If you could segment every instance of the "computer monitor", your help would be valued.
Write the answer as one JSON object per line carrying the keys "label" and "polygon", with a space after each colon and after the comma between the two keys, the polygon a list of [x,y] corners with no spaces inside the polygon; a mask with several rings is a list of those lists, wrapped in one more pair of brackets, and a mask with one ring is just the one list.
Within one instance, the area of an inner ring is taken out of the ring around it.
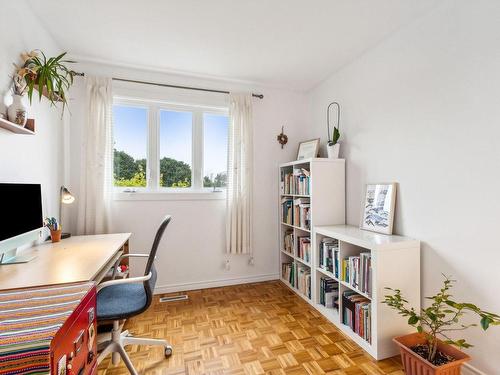
{"label": "computer monitor", "polygon": [[3,208],[0,217],[0,264],[18,263],[30,261],[33,257],[23,257],[15,254],[18,247],[25,245],[38,239],[43,225],[42,201],[40,184],[10,183],[0,183],[0,207]]}

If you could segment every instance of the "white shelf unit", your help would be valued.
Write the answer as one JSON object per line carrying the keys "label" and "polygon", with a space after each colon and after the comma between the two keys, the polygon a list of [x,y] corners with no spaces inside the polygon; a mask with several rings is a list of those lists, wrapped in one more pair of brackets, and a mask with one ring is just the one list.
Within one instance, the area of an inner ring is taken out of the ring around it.
{"label": "white shelf unit", "polygon": [[[314,306],[314,271],[313,267],[314,239],[311,235],[312,230],[283,222],[283,212],[281,203],[283,198],[295,199],[306,198],[310,199],[310,228],[316,225],[337,224],[345,224],[345,159],[312,158],[280,164],[280,185],[279,206],[280,212],[279,216],[280,256],[280,278],[285,284]],[[297,290],[297,271],[293,286],[283,278],[281,267],[283,263],[293,263],[296,271],[302,267],[311,270],[311,299]],[[284,174],[293,173],[293,169],[303,169],[309,171],[310,177],[309,194],[296,194],[296,192],[284,192],[281,184]],[[311,260],[307,262],[298,256],[298,237],[309,237],[311,241]],[[292,253],[285,252],[284,237],[288,230],[292,234],[294,247]]]}
{"label": "white shelf unit", "polygon": [[[400,289],[411,306],[420,309],[420,241],[401,236],[379,234],[362,230],[357,227],[345,225],[331,225],[329,226],[314,226],[313,230],[314,246],[312,257],[312,264],[314,268],[313,277],[315,290],[312,303],[320,312],[343,332],[373,357],[378,360],[397,355],[398,351],[396,345],[392,342],[392,338],[413,331],[412,327],[408,326],[407,319],[401,317],[395,312],[382,303],[387,292],[386,287]],[[359,291],[347,282],[340,280],[332,273],[320,267],[319,262],[321,241],[326,238],[337,239],[339,243],[339,260],[365,252],[371,252],[371,295]],[[343,306],[342,301],[343,291],[354,291],[371,300],[371,342],[366,341],[348,326],[342,323]],[[330,278],[339,283],[339,310],[324,307],[319,301],[320,285],[319,281],[320,277]]]}

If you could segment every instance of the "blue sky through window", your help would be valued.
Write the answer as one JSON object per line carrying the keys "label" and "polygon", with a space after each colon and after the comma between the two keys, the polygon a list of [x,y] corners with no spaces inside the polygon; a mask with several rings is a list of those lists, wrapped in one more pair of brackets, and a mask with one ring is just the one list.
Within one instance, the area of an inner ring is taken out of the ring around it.
{"label": "blue sky through window", "polygon": [[135,159],[141,159],[146,158],[147,154],[148,113],[147,108],[114,105],[113,109],[114,133],[114,148],[118,151],[124,151]]}
{"label": "blue sky through window", "polygon": [[208,176],[213,175],[214,178],[219,173],[227,171],[228,133],[229,120],[227,116],[214,114],[204,113],[204,168],[203,175]]}
{"label": "blue sky through window", "polygon": [[182,161],[191,166],[192,166],[192,113],[188,112],[179,112],[175,111],[161,110],[160,113],[160,158],[167,157],[180,161]]}

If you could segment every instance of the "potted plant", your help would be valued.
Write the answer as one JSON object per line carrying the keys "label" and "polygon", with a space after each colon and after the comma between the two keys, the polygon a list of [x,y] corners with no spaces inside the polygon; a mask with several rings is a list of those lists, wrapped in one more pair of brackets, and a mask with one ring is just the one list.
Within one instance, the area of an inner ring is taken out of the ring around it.
{"label": "potted plant", "polygon": [[50,231],[51,240],[53,243],[60,242],[62,234],[62,229],[60,224],[57,220],[56,218],[52,217],[45,219],[44,226],[46,226]]}
{"label": "potted plant", "polygon": [[[435,375],[443,374],[450,375],[460,375],[460,369],[463,363],[471,358],[459,349],[472,347],[465,339],[458,339],[450,337],[450,332],[461,331],[471,327],[477,326],[477,324],[459,324],[460,319],[468,312],[472,313],[480,317],[480,325],[484,331],[492,325],[500,325],[500,316],[482,310],[478,307],[470,303],[458,303],[453,300],[450,290],[455,281],[444,275],[444,284],[438,293],[431,297],[425,297],[432,302],[430,306],[417,311],[412,307],[407,307],[408,301],[404,299],[399,289],[385,288],[392,291],[392,295],[386,295],[383,303],[396,310],[401,315],[408,318],[408,324],[416,328],[417,332],[409,335],[393,338],[394,342],[400,347],[401,357],[406,375],[418,375],[422,374]],[[443,341],[437,337],[442,337]]]}
{"label": "potted plant", "polygon": [[36,50],[26,54],[22,54],[23,63],[21,67],[16,66],[15,81],[18,81],[20,85],[24,85],[24,91],[26,92],[31,105],[33,97],[33,93],[36,88],[38,92],[39,101],[44,95],[50,102],[54,106],[57,102],[61,102],[63,106],[63,112],[67,104],[66,93],[73,83],[73,78],[74,72],[65,65],[75,62],[68,60],[62,60],[66,52],[54,57],[47,58],[42,51]]}
{"label": "potted plant", "polygon": [[[339,140],[340,136],[340,106],[337,102],[333,102],[328,105],[327,110],[327,125],[328,133],[327,152],[328,158],[338,158],[340,150],[340,144]],[[333,132],[330,132],[330,107],[334,104],[337,108],[337,125],[333,127]]]}

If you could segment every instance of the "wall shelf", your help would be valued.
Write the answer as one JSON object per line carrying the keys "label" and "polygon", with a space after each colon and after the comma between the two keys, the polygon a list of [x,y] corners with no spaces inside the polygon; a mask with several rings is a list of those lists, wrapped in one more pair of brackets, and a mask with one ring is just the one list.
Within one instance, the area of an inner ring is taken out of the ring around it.
{"label": "wall shelf", "polygon": [[[36,134],[35,133],[35,132],[26,127],[22,127],[5,119],[1,118],[0,119],[0,128],[10,131],[17,134],[32,135]],[[33,124],[33,128],[34,126],[34,122],[35,121],[31,120],[30,124]],[[28,126],[28,123],[25,125]]]}

